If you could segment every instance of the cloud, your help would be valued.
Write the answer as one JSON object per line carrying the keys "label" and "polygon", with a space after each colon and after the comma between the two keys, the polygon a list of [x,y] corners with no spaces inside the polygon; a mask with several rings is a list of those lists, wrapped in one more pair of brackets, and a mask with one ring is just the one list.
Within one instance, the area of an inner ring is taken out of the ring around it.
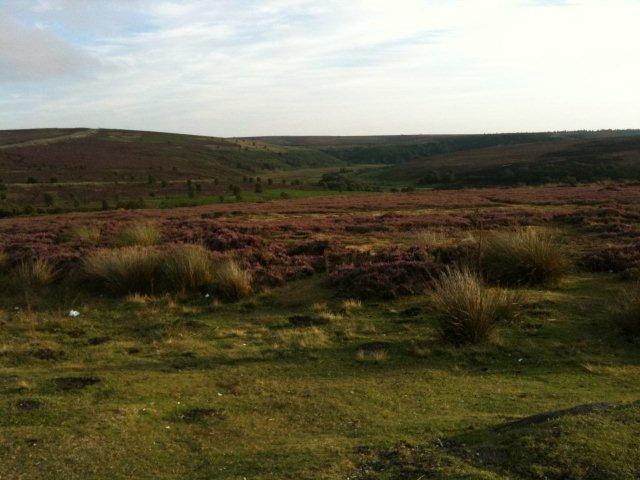
{"label": "cloud", "polygon": [[0,18],[0,72],[0,82],[43,81],[60,78],[64,78],[79,74],[96,65],[96,61],[92,57],[48,31],[37,27],[31,27],[25,26],[9,18]]}
{"label": "cloud", "polygon": [[576,0],[572,1],[484,0],[465,2],[446,0],[206,0],[178,1],[140,0],[125,1],[37,0],[26,7],[24,2],[8,0],[2,11],[0,65],[4,87],[0,128],[77,125],[164,130],[223,135],[355,133],[469,132],[639,126],[640,120],[632,105],[640,104],[637,81],[640,76],[640,33],[635,24],[640,12],[638,0]]}

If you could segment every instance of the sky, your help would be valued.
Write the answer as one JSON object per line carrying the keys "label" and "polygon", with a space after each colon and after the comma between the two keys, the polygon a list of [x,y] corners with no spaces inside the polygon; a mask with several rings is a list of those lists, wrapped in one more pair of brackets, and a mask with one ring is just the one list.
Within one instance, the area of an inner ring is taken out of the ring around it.
{"label": "sky", "polygon": [[131,0],[0,0],[0,129],[59,127],[120,128],[227,136],[278,135],[335,135],[517,132],[640,127],[640,0],[197,0],[187,1]]}

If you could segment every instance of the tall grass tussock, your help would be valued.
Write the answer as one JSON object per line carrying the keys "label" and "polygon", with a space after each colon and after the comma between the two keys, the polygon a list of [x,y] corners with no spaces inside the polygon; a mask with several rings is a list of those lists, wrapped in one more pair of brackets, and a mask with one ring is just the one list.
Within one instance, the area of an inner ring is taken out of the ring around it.
{"label": "tall grass tussock", "polygon": [[449,269],[434,283],[434,287],[431,297],[431,305],[439,323],[439,331],[443,339],[453,344],[480,343],[490,339],[499,323],[512,320],[517,316],[521,300],[520,296],[506,290],[486,287],[479,276],[466,269]]}
{"label": "tall grass tussock", "polygon": [[252,277],[250,272],[244,269],[233,259],[226,259],[216,265],[214,279],[214,285],[218,293],[225,298],[229,300],[236,300],[247,296],[251,293],[252,285]]}
{"label": "tall grass tussock", "polygon": [[38,258],[30,261],[25,261],[16,266],[15,273],[15,277],[21,286],[26,289],[46,285],[52,283],[55,277],[55,273],[53,267],[46,260]]}
{"label": "tall grass tussock", "polygon": [[172,246],[163,255],[161,270],[162,278],[165,283],[167,288],[184,292],[197,290],[207,286],[213,283],[215,278],[215,273],[214,266],[209,251],[200,245],[188,244]]}
{"label": "tall grass tussock", "polygon": [[116,246],[152,246],[158,244],[161,238],[161,232],[157,225],[148,222],[146,223],[133,223],[125,226],[118,231],[116,235],[115,242]]}
{"label": "tall grass tussock", "polygon": [[490,235],[487,239],[482,252],[482,267],[488,281],[506,285],[552,285],[556,283],[567,273],[570,263],[567,251],[550,232],[541,231],[530,228],[526,228],[515,232],[501,232]]}
{"label": "tall grass tussock", "polygon": [[125,294],[141,294],[165,292],[179,292],[198,291],[212,286],[224,299],[236,300],[247,296],[251,291],[251,274],[231,259],[226,259],[219,262],[214,262],[209,251],[199,245],[186,244],[173,246],[164,251],[160,251],[153,247],[134,246],[111,249],[97,250],[84,260],[83,271],[87,279],[103,286],[114,293]]}
{"label": "tall grass tussock", "polygon": [[85,259],[83,266],[83,270],[88,279],[104,285],[108,289],[116,293],[152,293],[156,285],[160,264],[160,253],[154,249],[147,247],[134,246],[115,249],[105,249],[97,250]]}
{"label": "tall grass tussock", "polygon": [[640,283],[633,288],[626,289],[619,297],[612,309],[612,316],[619,329],[626,335],[632,337],[640,337]]}

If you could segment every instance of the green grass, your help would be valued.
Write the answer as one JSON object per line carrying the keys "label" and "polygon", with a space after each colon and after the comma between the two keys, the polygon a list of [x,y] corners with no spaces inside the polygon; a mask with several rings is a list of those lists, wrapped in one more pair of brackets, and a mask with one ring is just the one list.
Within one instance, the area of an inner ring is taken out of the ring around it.
{"label": "green grass", "polygon": [[[346,315],[333,315],[325,324],[312,327],[291,327],[289,315],[311,313],[313,303],[327,303],[326,313],[340,313],[344,308],[318,278],[305,279],[231,305],[212,303],[210,298],[192,296],[182,300],[164,296],[131,302],[96,296],[65,286],[42,287],[28,311],[22,306],[20,293],[7,287],[0,301],[0,478],[51,479],[151,478],[228,479],[346,478],[362,459],[355,449],[360,445],[382,450],[402,441],[421,445],[476,434],[473,445],[499,445],[502,438],[489,433],[492,426],[533,413],[597,401],[633,402],[639,398],[640,349],[613,330],[606,305],[624,287],[608,276],[571,276],[555,290],[526,290],[533,302],[518,324],[500,326],[494,343],[460,348],[439,341],[436,319],[427,314],[427,296],[382,304],[365,304]],[[501,467],[444,456],[435,478],[511,478],[526,465],[512,454]],[[616,453],[628,451],[603,441],[603,435],[574,434],[568,426],[565,430],[577,456],[584,451],[611,456],[610,465],[632,462]],[[366,342],[386,342],[387,356],[381,361],[359,361],[358,353]],[[79,390],[62,390],[53,379],[72,376],[96,377],[101,381]],[[42,407],[32,410],[19,409],[19,400],[38,400]],[[416,306],[426,312],[416,317],[403,316],[403,310]],[[542,451],[535,460],[553,466],[558,462]],[[195,409],[211,412],[185,421],[185,413]],[[80,317],[68,317],[71,308],[80,311]],[[564,449],[569,462],[573,451]],[[630,434],[621,429],[617,438]]]}

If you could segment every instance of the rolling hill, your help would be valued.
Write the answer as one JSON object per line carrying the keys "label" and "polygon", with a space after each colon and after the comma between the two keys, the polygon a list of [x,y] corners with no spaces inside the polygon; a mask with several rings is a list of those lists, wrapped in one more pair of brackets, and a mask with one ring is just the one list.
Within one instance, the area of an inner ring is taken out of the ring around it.
{"label": "rolling hill", "polygon": [[20,130],[0,132],[0,178],[7,183],[26,182],[29,177],[41,181],[48,181],[53,177],[60,181],[101,181],[145,179],[150,175],[167,180],[217,178],[229,180],[262,171],[341,165],[345,162],[316,149],[300,147],[287,147],[255,141],[152,132],[98,129],[44,129],[40,130]]}
{"label": "rolling hill", "polygon": [[[472,135],[332,136],[224,138],[153,132],[104,129],[72,128],[0,131],[0,217],[30,213],[108,208],[168,207],[202,204],[241,198],[239,191],[245,192],[245,199],[264,200],[281,196],[323,194],[322,190],[373,190],[415,187],[450,188],[557,183],[582,183],[605,180],[640,181],[640,130]],[[264,188],[254,186],[261,178]]]}

